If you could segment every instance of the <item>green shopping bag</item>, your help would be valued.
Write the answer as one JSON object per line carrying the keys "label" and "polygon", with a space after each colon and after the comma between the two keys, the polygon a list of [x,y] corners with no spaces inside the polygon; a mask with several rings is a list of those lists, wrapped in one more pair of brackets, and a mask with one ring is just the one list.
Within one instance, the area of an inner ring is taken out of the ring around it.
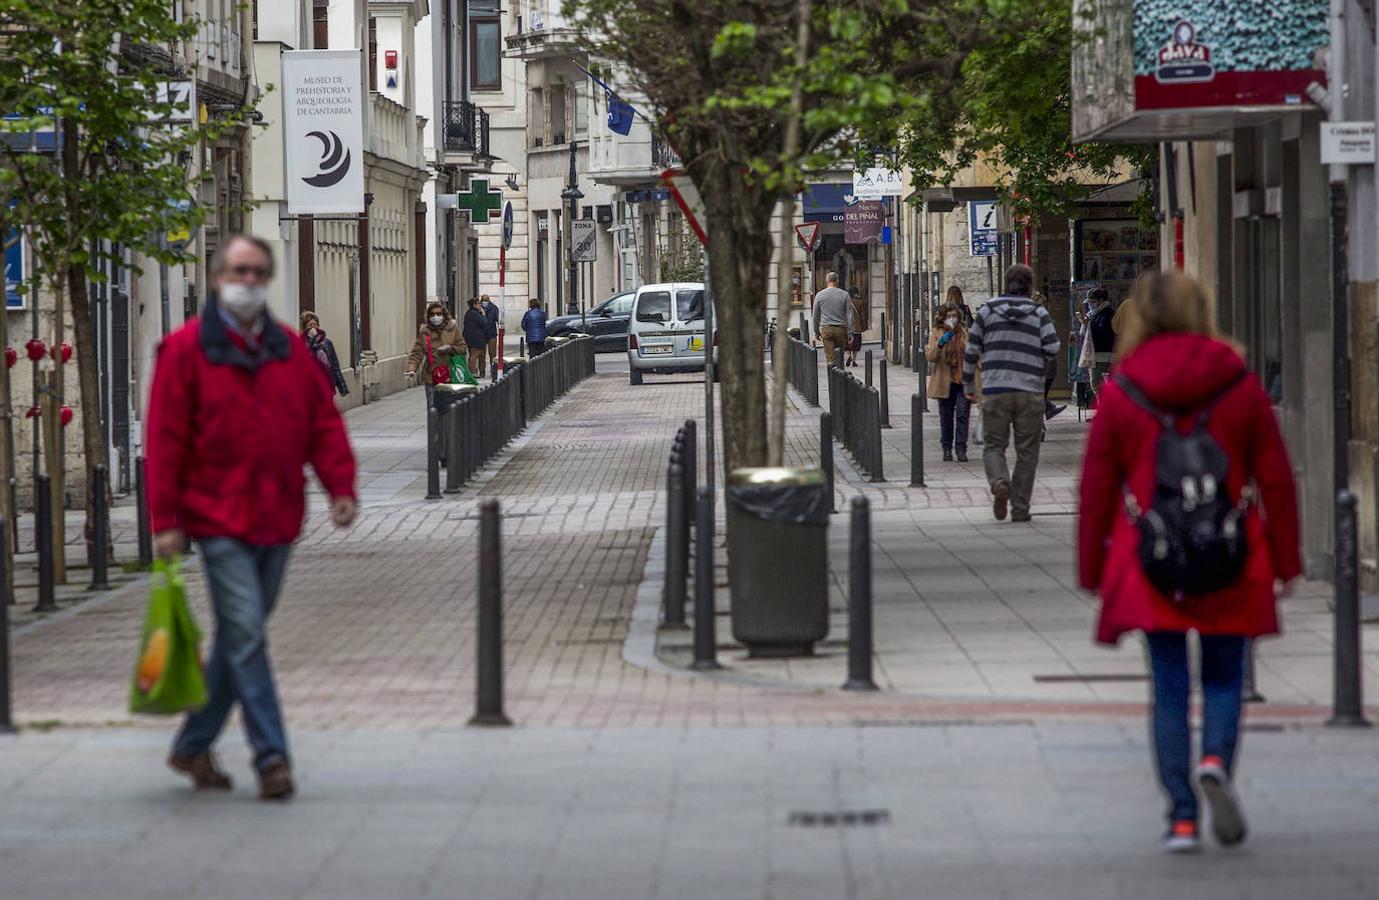
{"label": "green shopping bag", "polygon": [[200,632],[187,605],[179,562],[158,560],[154,564],[152,587],[140,644],[140,650],[130,690],[130,712],[171,715],[198,709],[206,703],[207,695],[199,652]]}
{"label": "green shopping bag", "polygon": [[458,384],[465,384],[478,385],[478,380],[471,372],[464,357],[460,355],[453,355],[450,360],[451,378],[451,383]]}

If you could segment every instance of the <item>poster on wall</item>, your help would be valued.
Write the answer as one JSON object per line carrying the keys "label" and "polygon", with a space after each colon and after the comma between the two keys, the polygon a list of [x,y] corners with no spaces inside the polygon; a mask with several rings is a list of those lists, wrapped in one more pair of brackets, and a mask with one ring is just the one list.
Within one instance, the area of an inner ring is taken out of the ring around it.
{"label": "poster on wall", "polygon": [[364,170],[363,93],[360,51],[356,49],[286,51],[282,55],[283,79],[283,117],[287,204],[289,214],[355,214],[364,212]]}
{"label": "poster on wall", "polygon": [[1142,272],[1158,268],[1158,233],[1154,230],[1143,230],[1135,219],[1084,219],[1075,223],[1077,275],[1080,282],[1095,282],[1106,289],[1112,303],[1118,305]]}
{"label": "poster on wall", "polygon": [[1133,0],[1133,40],[1135,107],[1140,110],[1297,105],[1307,102],[1306,88],[1311,82],[1326,85],[1326,72],[1318,66],[1318,53],[1330,44],[1327,0],[1259,0],[1230,4],[1215,0]]}
{"label": "poster on wall", "polygon": [[6,307],[10,309],[21,309],[25,307],[24,295],[19,291],[24,281],[24,243],[22,233],[18,228],[12,228],[4,237],[4,266]]}

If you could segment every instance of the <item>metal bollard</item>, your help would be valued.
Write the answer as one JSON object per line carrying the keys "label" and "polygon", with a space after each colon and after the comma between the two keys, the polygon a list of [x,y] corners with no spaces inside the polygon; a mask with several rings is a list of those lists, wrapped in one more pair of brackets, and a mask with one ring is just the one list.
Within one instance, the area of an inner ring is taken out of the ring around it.
{"label": "metal bollard", "polygon": [[466,398],[453,403],[444,414],[442,427],[446,430],[447,457],[445,493],[455,493],[460,491],[466,477],[464,469],[466,465],[462,430],[463,424],[461,413],[464,403],[468,402]]}
{"label": "metal bollard", "polygon": [[153,560],[153,551],[147,495],[145,461],[143,456],[138,456],[135,463],[138,546],[138,557],[140,568],[146,570],[152,567]]}
{"label": "metal bollard", "polygon": [[[12,721],[9,609],[11,598],[4,587],[8,582],[8,574],[5,569],[6,555],[0,552],[0,735],[16,733]],[[7,539],[7,522],[0,516],[0,547]]]}
{"label": "metal bollard", "polygon": [[685,614],[687,577],[688,573],[686,518],[684,508],[684,471],[680,465],[671,462],[667,475],[667,512],[666,567],[664,596],[665,608],[663,626],[669,629],[682,630],[687,628]]}
{"label": "metal bollard", "polygon": [[887,360],[883,357],[879,363],[879,387],[881,427],[885,429],[891,428],[889,413],[888,393]]}
{"label": "metal bollard", "polygon": [[1255,660],[1255,642],[1247,638],[1244,642],[1241,697],[1243,703],[1255,703],[1266,702],[1265,698],[1258,691],[1255,675],[1256,671]]}
{"label": "metal bollard", "polygon": [[910,486],[915,487],[925,487],[925,477],[923,453],[923,439],[921,393],[915,393],[912,397],[911,478]]}
{"label": "metal bollard", "polygon": [[870,480],[874,482],[884,481],[884,454],[881,436],[881,421],[879,396],[875,387],[867,387],[868,402],[864,404],[867,434],[866,439],[871,463]]}
{"label": "metal bollard", "polygon": [[709,670],[722,668],[716,660],[716,629],[713,544],[714,532],[712,495],[706,485],[700,488],[697,497],[696,549],[695,564],[694,660],[691,667],[696,670]]}
{"label": "metal bollard", "polygon": [[525,340],[524,336],[519,336],[519,356],[526,357],[526,349]]}
{"label": "metal bollard", "polygon": [[39,600],[34,608],[34,612],[55,612],[58,608],[55,601],[54,582],[54,567],[52,547],[52,521],[50,479],[46,474],[39,474],[36,479],[36,519],[35,523],[39,576]]}
{"label": "metal bollard", "polygon": [[109,590],[107,549],[109,524],[106,485],[107,475],[105,466],[97,464],[94,468],[92,481],[94,522],[92,540],[92,557],[89,562],[92,570],[92,580],[88,590],[95,591]]}
{"label": "metal bollard", "polygon": [[427,409],[427,492],[425,500],[441,499],[439,468],[439,411],[433,406]]}
{"label": "metal bollard", "polygon": [[825,476],[830,513],[836,512],[835,495],[835,469],[833,457],[833,443],[831,414],[825,411],[820,413],[820,428],[819,465]]}
{"label": "metal bollard", "polygon": [[501,525],[498,500],[489,499],[480,503],[479,548],[479,581],[478,585],[476,711],[468,724],[472,726],[509,726],[513,723],[503,712]]}
{"label": "metal bollard", "polygon": [[1364,718],[1362,700],[1362,666],[1356,508],[1356,496],[1347,490],[1340,490],[1336,498],[1336,553],[1334,631],[1334,714],[1327,724],[1332,727],[1367,727],[1370,723]]}
{"label": "metal bollard", "polygon": [[849,538],[849,621],[848,678],[842,689],[858,691],[878,691],[872,675],[873,639],[871,549],[869,503],[865,496],[853,497],[851,505],[851,524]]}
{"label": "metal bollard", "polygon": [[874,352],[868,349],[864,354],[865,375],[864,386],[868,388],[873,387],[873,360]]}
{"label": "metal bollard", "polygon": [[694,505],[698,487],[698,455],[697,422],[694,418],[687,418],[683,426],[685,435],[684,452],[684,477],[683,482],[685,519],[688,524],[693,521]]}

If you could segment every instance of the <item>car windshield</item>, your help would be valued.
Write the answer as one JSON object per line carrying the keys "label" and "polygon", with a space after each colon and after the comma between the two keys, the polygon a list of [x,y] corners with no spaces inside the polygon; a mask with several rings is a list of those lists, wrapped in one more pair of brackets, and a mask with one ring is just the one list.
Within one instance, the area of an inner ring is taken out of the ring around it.
{"label": "car windshield", "polygon": [[677,292],[677,299],[678,321],[685,322],[704,319],[704,289],[685,289]]}
{"label": "car windshield", "polygon": [[669,321],[671,308],[670,294],[666,291],[648,291],[641,294],[637,302],[636,320],[640,322],[658,322],[663,323]]}

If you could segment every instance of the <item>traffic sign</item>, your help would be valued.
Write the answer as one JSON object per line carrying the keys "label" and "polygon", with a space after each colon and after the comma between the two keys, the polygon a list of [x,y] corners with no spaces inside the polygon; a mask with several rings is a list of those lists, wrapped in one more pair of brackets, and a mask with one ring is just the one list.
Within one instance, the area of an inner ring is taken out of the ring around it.
{"label": "traffic sign", "polygon": [[594,262],[597,258],[597,232],[596,223],[592,220],[576,220],[571,223],[572,231],[571,244],[572,262]]}
{"label": "traffic sign", "polygon": [[820,228],[820,223],[816,222],[809,222],[795,226],[795,232],[799,243],[802,249],[807,253],[811,252],[816,244]]}
{"label": "traffic sign", "polygon": [[969,254],[975,257],[989,257],[997,255],[998,237],[998,228],[996,220],[996,202],[992,200],[969,201]]}
{"label": "traffic sign", "polygon": [[703,246],[707,246],[706,221],[703,202],[697,188],[687,173],[680,169],[671,169],[663,170],[661,178],[670,191],[673,198]]}
{"label": "traffic sign", "polygon": [[502,245],[503,249],[510,249],[512,244],[514,225],[514,221],[513,208],[511,202],[505,202],[503,207],[502,216]]}

